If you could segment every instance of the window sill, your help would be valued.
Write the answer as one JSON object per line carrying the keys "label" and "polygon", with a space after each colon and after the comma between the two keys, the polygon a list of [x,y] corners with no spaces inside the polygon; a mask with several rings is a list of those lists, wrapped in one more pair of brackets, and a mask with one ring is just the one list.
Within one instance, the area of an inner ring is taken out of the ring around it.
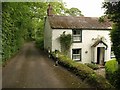
{"label": "window sill", "polygon": [[72,59],[76,62],[80,62],[82,60],[78,60]]}

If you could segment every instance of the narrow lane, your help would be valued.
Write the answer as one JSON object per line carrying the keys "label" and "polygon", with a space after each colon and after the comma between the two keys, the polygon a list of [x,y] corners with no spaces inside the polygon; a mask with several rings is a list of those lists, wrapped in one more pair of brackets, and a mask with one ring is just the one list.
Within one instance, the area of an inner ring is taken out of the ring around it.
{"label": "narrow lane", "polygon": [[86,83],[82,81],[77,77],[73,74],[62,67],[60,65],[56,67],[55,65],[54,67],[54,61],[48,58],[43,51],[37,50],[34,45],[34,43],[29,43],[25,44],[21,51],[13,58],[12,58],[6,66],[2,70],[2,87],[5,88],[88,88],[91,86]]}

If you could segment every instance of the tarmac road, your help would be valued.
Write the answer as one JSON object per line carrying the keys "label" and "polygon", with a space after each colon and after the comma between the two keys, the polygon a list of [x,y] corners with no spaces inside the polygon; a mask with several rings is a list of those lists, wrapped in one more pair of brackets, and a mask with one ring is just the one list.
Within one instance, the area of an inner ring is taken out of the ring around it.
{"label": "tarmac road", "polygon": [[54,62],[53,60],[48,58],[48,57],[42,50],[38,50],[35,46],[33,42],[29,42],[31,43],[26,43],[17,55],[16,55],[10,60],[6,66],[2,68],[2,87],[5,88],[90,88],[90,85],[87,84],[70,72],[68,71],[64,68],[59,65],[58,66],[54,66]]}

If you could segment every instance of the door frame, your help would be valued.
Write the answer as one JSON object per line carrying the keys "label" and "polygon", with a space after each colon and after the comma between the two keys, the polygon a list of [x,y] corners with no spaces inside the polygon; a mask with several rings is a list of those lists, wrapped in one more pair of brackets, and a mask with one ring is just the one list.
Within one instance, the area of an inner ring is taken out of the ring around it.
{"label": "door frame", "polygon": [[96,64],[99,64],[104,65],[105,59],[105,47],[97,47],[97,60]]}

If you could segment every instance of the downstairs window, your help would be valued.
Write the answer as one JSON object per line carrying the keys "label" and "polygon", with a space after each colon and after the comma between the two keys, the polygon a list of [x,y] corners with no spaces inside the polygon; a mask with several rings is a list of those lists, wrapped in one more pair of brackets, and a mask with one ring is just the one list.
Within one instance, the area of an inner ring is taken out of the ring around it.
{"label": "downstairs window", "polygon": [[81,49],[72,49],[72,59],[76,61],[81,61]]}

